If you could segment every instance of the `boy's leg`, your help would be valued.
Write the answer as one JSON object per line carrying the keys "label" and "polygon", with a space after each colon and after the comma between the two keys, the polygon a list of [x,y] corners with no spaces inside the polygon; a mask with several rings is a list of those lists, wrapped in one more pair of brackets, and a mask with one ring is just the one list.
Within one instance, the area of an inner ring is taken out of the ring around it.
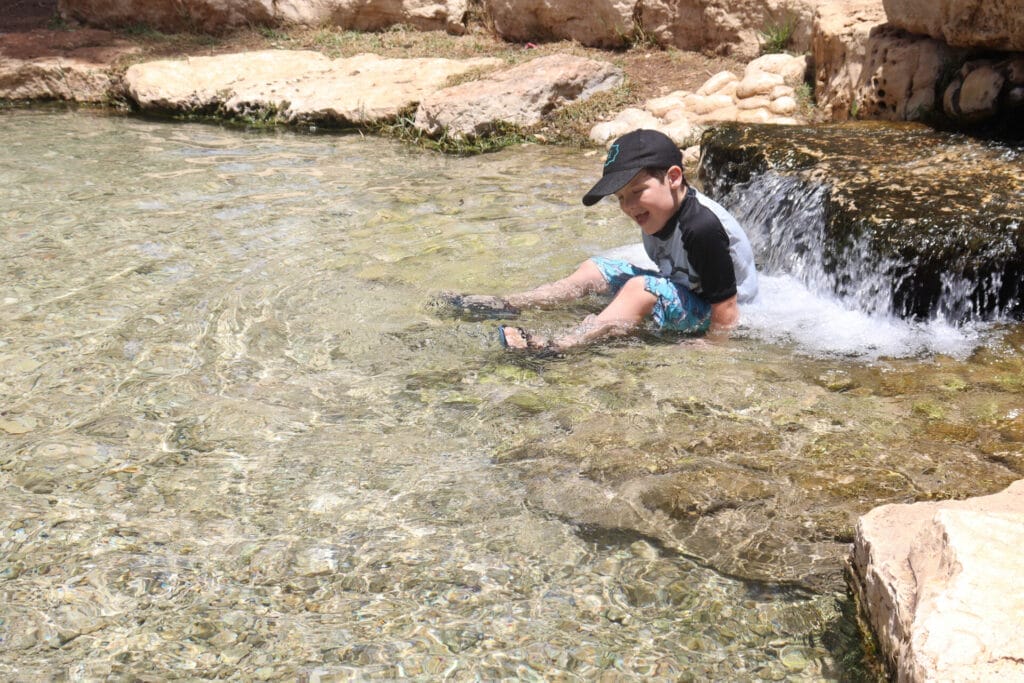
{"label": "boy's leg", "polygon": [[521,349],[540,349],[544,348],[560,351],[610,336],[618,336],[627,334],[637,327],[652,312],[657,301],[657,297],[645,288],[645,279],[642,275],[629,279],[620,289],[613,300],[600,314],[588,316],[582,323],[565,334],[551,340],[543,339],[518,328],[510,327],[503,329],[503,337],[510,348]]}
{"label": "boy's leg", "polygon": [[554,339],[552,344],[555,349],[560,350],[587,343],[609,336],[621,336],[629,333],[642,323],[645,318],[651,314],[657,301],[657,297],[645,288],[645,278],[641,275],[628,280],[608,306],[595,316],[589,316],[578,326],[566,334]]}
{"label": "boy's leg", "polygon": [[590,260],[581,264],[573,274],[555,282],[543,285],[531,290],[502,297],[491,295],[462,294],[451,292],[443,292],[435,298],[435,305],[454,309],[460,317],[472,319],[514,318],[523,308],[548,306],[580,298],[590,293],[603,293],[610,288],[604,273]]}
{"label": "boy's leg", "polygon": [[601,271],[589,258],[581,264],[574,273],[567,277],[552,283],[545,284],[529,291],[513,294],[505,297],[505,301],[516,308],[541,307],[552,305],[580,298],[589,294],[602,293],[608,290],[609,285]]}

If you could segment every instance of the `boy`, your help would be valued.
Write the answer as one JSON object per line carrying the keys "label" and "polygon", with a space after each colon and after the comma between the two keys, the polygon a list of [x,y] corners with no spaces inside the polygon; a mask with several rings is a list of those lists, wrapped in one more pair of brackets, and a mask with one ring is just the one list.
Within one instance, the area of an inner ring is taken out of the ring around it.
{"label": "boy", "polygon": [[499,327],[500,340],[507,348],[561,351],[608,336],[628,334],[650,315],[660,328],[722,336],[739,323],[739,304],[752,300],[757,294],[757,278],[751,246],[741,227],[726,210],[688,185],[683,175],[681,151],[670,138],[655,130],[637,130],[620,137],[609,149],[602,177],[583,198],[584,205],[591,206],[607,195],[615,195],[621,210],[641,228],[644,249],[658,270],[644,270],[626,261],[601,257],[589,258],[568,278],[505,297],[447,295],[447,302],[461,309],[498,315],[513,315],[524,307],[552,305],[594,293],[613,293],[613,300],[599,314],[588,316],[579,326],[549,340],[512,325]]}

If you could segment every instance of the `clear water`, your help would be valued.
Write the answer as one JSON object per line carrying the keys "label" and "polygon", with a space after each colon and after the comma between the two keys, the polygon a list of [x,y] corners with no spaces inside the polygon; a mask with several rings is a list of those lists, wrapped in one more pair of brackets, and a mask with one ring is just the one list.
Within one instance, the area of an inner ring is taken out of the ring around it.
{"label": "clear water", "polygon": [[[983,362],[1010,379],[986,385],[986,414],[1002,420],[1019,397],[1017,332],[949,331],[959,356],[936,362],[933,331],[891,323],[891,330],[810,295],[813,316],[779,321],[797,306],[756,309],[746,332],[719,350],[665,339],[600,346],[550,363],[517,360],[499,350],[492,325],[437,317],[426,302],[439,289],[501,293],[558,277],[586,257],[634,237],[612,207],[588,211],[578,203],[598,158],[568,151],[527,147],[470,159],[446,158],[377,139],[224,129],[69,113],[0,112],[0,584],[0,677],[5,679],[206,678],[337,680],[395,677],[473,679],[843,680],[861,678],[859,645],[838,569],[846,540],[823,539],[826,580],[798,587],[801,559],[769,576],[702,553],[665,525],[649,533],[640,523],[602,523],[623,504],[622,491],[586,467],[652,431],[669,403],[718,436],[765,426],[796,451],[822,434],[884,434],[923,421],[918,393],[839,394],[822,388],[821,376],[851,376],[861,387],[935,367],[973,379],[966,355],[989,338],[1000,351]],[[878,332],[864,341],[830,333],[820,319],[832,310]],[[528,324],[553,328],[571,323],[591,302],[537,315]],[[853,492],[842,514],[853,515],[880,501]],[[911,356],[877,368],[871,362],[897,346]],[[1005,485],[1008,475],[972,478],[974,489]],[[771,293],[791,286],[782,274],[766,283]],[[582,459],[549,455],[577,446]],[[853,401],[848,427],[834,420]]]}

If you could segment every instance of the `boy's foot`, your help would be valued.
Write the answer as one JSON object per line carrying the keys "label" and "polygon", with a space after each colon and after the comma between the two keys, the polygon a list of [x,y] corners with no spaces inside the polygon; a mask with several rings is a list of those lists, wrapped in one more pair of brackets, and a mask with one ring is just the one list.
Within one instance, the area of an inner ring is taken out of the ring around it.
{"label": "boy's foot", "polygon": [[519,310],[500,297],[487,295],[466,295],[450,292],[442,292],[435,298],[434,305],[439,308],[445,308],[451,311],[453,315],[470,320],[501,319],[508,319],[518,316]]}
{"label": "boy's foot", "polygon": [[537,352],[544,355],[557,353],[550,341],[534,336],[521,327],[503,325],[498,327],[499,339],[503,347],[514,350]]}

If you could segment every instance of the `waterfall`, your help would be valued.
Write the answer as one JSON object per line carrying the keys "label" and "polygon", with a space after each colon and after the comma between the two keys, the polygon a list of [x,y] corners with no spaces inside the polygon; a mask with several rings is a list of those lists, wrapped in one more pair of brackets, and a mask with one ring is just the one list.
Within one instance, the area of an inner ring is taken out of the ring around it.
{"label": "waterfall", "polygon": [[922,323],[933,321],[956,326],[1019,320],[1024,316],[1024,230],[1019,219],[1024,213],[1024,150],[913,126],[851,124],[801,127],[724,125],[705,132],[699,174],[705,192],[729,209],[748,231],[762,273],[793,278],[814,295],[833,298],[846,309]]}
{"label": "waterfall", "polygon": [[[915,262],[880,256],[865,235],[838,240],[828,235],[827,217],[830,188],[826,183],[811,184],[805,178],[768,172],[751,176],[749,180],[734,185],[721,200],[746,229],[754,250],[760,272],[769,275],[786,275],[795,279],[815,295],[835,298],[845,307],[871,315],[914,316],[905,300],[921,284]],[[995,271],[972,279],[958,272],[937,272],[938,292],[928,318],[953,325],[985,320],[999,320],[1020,307],[1019,282],[1008,282],[1003,272]]]}
{"label": "waterfall", "polygon": [[814,355],[872,358],[944,354],[962,358],[973,350],[985,325],[965,314],[974,284],[951,276],[944,278],[940,313],[927,320],[905,320],[894,301],[893,291],[899,291],[911,271],[890,260],[876,257],[865,238],[853,239],[842,245],[828,244],[826,221],[829,187],[824,184],[812,185],[797,177],[764,172],[734,186],[720,200],[746,229],[756,256],[762,291],[754,304],[744,308],[743,322],[756,336],[795,345]]}

